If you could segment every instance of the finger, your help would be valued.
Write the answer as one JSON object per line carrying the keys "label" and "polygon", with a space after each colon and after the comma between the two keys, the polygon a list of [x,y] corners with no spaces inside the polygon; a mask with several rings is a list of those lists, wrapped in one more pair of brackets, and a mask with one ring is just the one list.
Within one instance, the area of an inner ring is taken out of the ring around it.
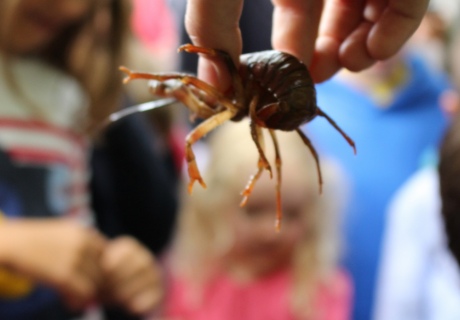
{"label": "finger", "polygon": [[330,77],[342,67],[339,56],[339,52],[342,44],[345,40],[360,24],[363,20],[364,0],[350,1],[327,0],[324,7],[323,14],[321,18],[320,26],[317,40],[315,46],[314,56],[310,68],[311,74],[315,82],[322,82]]}
{"label": "finger", "polygon": [[364,10],[364,20],[371,22],[376,23],[381,16],[382,14],[385,10],[388,4],[388,0],[367,0]]}
{"label": "finger", "polygon": [[105,248],[108,243],[108,241],[102,234],[97,231],[93,229],[89,229],[88,231],[90,234],[89,240],[91,244],[91,247],[93,251],[95,256],[100,256],[105,249]]}
{"label": "finger", "polygon": [[86,307],[95,300],[97,288],[96,288],[91,280],[87,278],[84,274],[80,274],[76,273],[71,277],[69,277],[65,283],[61,285],[57,288],[59,292],[61,292],[65,300],[69,307],[76,310],[80,310]]}
{"label": "finger", "polygon": [[154,261],[150,256],[146,255],[136,256],[129,260],[122,262],[118,262],[117,265],[113,265],[112,269],[110,273],[107,278],[107,286],[112,289],[121,288],[127,283],[131,282],[134,278],[141,278],[145,274],[149,274],[155,269],[155,265]]}
{"label": "finger", "polygon": [[136,273],[145,268],[153,268],[155,265],[155,261],[153,255],[136,240],[130,237],[120,237],[110,242],[101,260],[101,266],[103,269],[108,286],[116,286],[130,278],[136,276]]}
{"label": "finger", "polygon": [[[185,21],[186,30],[192,41],[195,45],[222,50],[230,54],[235,64],[238,65],[240,56],[242,49],[242,41],[239,26],[239,20],[241,15],[243,0],[188,0]],[[231,78],[223,64],[216,64],[200,56],[198,73],[199,77],[221,89],[227,89],[231,82]]]}
{"label": "finger", "polygon": [[273,0],[274,7],[273,20],[272,43],[274,49],[290,53],[294,55],[308,65],[310,64],[314,48],[314,44],[318,33],[318,29],[322,8],[322,0],[310,0],[306,1],[290,0]]}
{"label": "finger", "polygon": [[109,242],[109,240],[103,235],[96,230],[92,229],[89,229],[88,232],[89,234],[87,238],[87,245],[86,250],[87,254],[91,256],[93,258],[100,258],[103,253],[105,250]]}
{"label": "finger", "polygon": [[322,37],[317,39],[316,44],[315,50],[309,70],[312,78],[315,83],[319,83],[324,81],[328,79],[340,69],[341,65],[338,56],[339,48],[340,44],[336,41],[331,38],[327,37]]}
{"label": "finger", "polygon": [[346,68],[352,71],[360,71],[372,65],[376,60],[371,57],[367,49],[367,39],[372,26],[371,22],[363,21],[360,25],[355,31],[351,33],[343,43],[339,51],[339,58],[341,66]]}
{"label": "finger", "polygon": [[364,18],[359,25],[342,43],[339,50],[339,59],[341,67],[344,67],[352,71],[360,71],[369,67],[377,61],[369,53],[367,45],[367,41],[370,31],[375,23],[380,17],[384,10],[387,3],[381,0],[368,0],[364,9]]}
{"label": "finger", "polygon": [[88,231],[90,235],[89,235],[86,246],[84,250],[82,260],[81,269],[85,274],[88,277],[94,282],[97,287],[101,286],[102,280],[102,273],[100,264],[100,260],[103,253],[106,247],[108,242],[100,233],[92,229]]}
{"label": "finger", "polygon": [[378,20],[370,32],[367,44],[370,55],[375,59],[379,60],[386,59],[395,54],[415,31],[418,27],[427,9],[429,0],[407,0],[403,1],[397,0],[389,0],[387,7],[381,14]]}
{"label": "finger", "polygon": [[[138,314],[146,312],[158,304],[163,294],[163,289],[161,283],[161,278],[159,269],[150,260],[149,263],[142,263],[141,267],[129,269],[131,273],[124,273],[123,277],[118,277],[111,282],[111,286],[105,290],[109,292],[112,300],[122,305],[132,312]],[[147,299],[146,300],[146,296],[151,298]]]}
{"label": "finger", "polygon": [[148,313],[155,309],[160,303],[163,296],[163,290],[147,290],[141,292],[134,297],[131,304],[128,307],[129,311],[135,314],[139,314],[139,315]]}
{"label": "finger", "polygon": [[80,252],[75,261],[74,272],[84,279],[83,284],[92,287],[94,292],[90,294],[94,296],[99,288],[102,284],[102,273],[100,265],[100,257],[106,245],[106,239],[96,230],[89,228],[84,230],[84,241],[82,244]]}
{"label": "finger", "polygon": [[144,313],[157,306],[164,294],[164,290],[159,271],[154,268],[150,267],[142,270],[135,276],[121,284],[115,289],[111,291],[116,294],[115,295],[114,299],[129,310],[138,314]]}
{"label": "finger", "polygon": [[60,271],[54,274],[54,284],[58,290],[64,294],[71,301],[74,307],[93,300],[96,295],[98,287],[98,278],[100,277],[99,266],[99,257],[105,245],[105,240],[98,232],[93,229],[83,227],[83,229],[78,227],[72,231],[77,231],[78,244],[68,258],[61,263]]}
{"label": "finger", "polygon": [[161,290],[160,278],[158,272],[152,267],[148,268],[144,268],[144,270],[140,270],[135,274],[128,278],[124,279],[124,281],[118,283],[117,287],[113,288],[112,292],[116,293],[116,299],[121,302],[127,302],[131,301],[134,296],[144,291],[153,290]]}
{"label": "finger", "polygon": [[99,288],[101,287],[103,283],[102,272],[99,261],[99,258],[95,258],[90,256],[91,255],[86,255],[86,259],[85,256],[81,261],[81,263],[79,267],[80,273],[81,273],[89,280],[87,281],[91,281],[94,287]]}

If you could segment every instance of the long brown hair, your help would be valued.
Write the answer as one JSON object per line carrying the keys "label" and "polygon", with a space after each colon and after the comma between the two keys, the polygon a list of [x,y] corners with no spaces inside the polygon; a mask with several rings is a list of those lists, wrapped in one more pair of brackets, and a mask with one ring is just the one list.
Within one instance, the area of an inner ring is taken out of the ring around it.
{"label": "long brown hair", "polygon": [[[122,81],[118,67],[124,58],[124,41],[128,34],[129,26],[130,2],[125,0],[92,1],[92,8],[84,18],[68,27],[44,49],[37,53],[38,57],[76,79],[89,96],[90,106],[82,127],[88,132],[92,133],[98,125],[102,121],[117,107],[121,94]],[[7,43],[11,21],[19,2],[17,1],[1,0],[0,9],[3,13],[4,17],[0,23],[0,43]],[[13,87],[20,89],[12,78]]]}

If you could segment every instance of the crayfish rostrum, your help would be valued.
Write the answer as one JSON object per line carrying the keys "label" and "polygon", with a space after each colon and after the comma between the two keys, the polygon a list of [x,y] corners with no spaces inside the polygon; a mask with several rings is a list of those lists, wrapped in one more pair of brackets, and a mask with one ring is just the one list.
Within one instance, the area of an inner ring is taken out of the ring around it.
{"label": "crayfish rostrum", "polygon": [[277,51],[265,51],[241,55],[239,68],[236,67],[228,53],[221,50],[201,47],[187,44],[180,47],[179,51],[202,54],[212,59],[220,59],[225,63],[232,77],[232,87],[231,94],[223,94],[207,83],[191,75],[180,73],[152,73],[134,72],[124,67],[119,68],[128,75],[124,83],[136,79],[156,80],[149,83],[152,94],[163,97],[173,97],[180,101],[192,112],[192,116],[204,120],[186,136],[186,158],[190,180],[187,191],[191,192],[195,181],[206,187],[196,163],[192,145],[212,130],[228,120],[239,121],[247,115],[250,119],[250,133],[259,153],[258,170],[250,179],[242,193],[243,199],[240,206],[245,206],[254,186],[264,170],[268,170],[272,177],[272,169],[265,155],[261,131],[264,127],[268,130],[275,147],[275,162],[277,177],[276,195],[277,199],[277,215],[275,224],[279,231],[282,214],[280,189],[281,179],[281,158],[275,130],[296,131],[311,152],[316,161],[320,192],[322,184],[321,172],[317,153],[307,136],[298,128],[303,124],[310,121],[317,116],[322,116],[335,128],[339,131],[356,153],[355,144],[338,126],[334,121],[317,106],[315,88],[306,65],[290,54]]}

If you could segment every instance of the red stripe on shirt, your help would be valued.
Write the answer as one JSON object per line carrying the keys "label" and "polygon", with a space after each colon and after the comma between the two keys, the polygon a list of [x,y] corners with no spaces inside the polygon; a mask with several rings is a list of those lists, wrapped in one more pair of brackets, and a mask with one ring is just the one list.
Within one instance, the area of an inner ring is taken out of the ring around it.
{"label": "red stripe on shirt", "polygon": [[5,127],[16,128],[24,130],[28,130],[39,131],[59,136],[72,141],[77,144],[81,147],[84,143],[84,139],[79,135],[75,132],[58,127],[54,126],[49,123],[37,120],[26,119],[10,118],[0,118],[0,127]]}
{"label": "red stripe on shirt", "polygon": [[84,165],[81,160],[77,160],[73,159],[68,155],[41,149],[42,148],[35,148],[27,147],[29,148],[19,147],[10,147],[7,151],[10,156],[15,160],[28,163],[53,164],[59,163],[67,166],[74,169],[83,169]]}

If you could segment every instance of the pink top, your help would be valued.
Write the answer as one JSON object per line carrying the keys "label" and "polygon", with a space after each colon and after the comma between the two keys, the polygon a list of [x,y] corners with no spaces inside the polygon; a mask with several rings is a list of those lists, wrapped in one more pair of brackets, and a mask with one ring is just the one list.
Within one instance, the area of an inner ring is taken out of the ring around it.
{"label": "pink top", "polygon": [[[263,279],[249,283],[241,284],[225,275],[219,276],[205,288],[203,303],[194,300],[187,288],[186,283],[177,279],[170,279],[165,308],[165,318],[169,320],[268,320],[295,320],[289,306],[290,275],[289,271],[281,271]],[[314,303],[316,316],[313,320],[346,320],[350,318],[352,293],[351,283],[346,273],[339,271],[333,276],[333,286],[323,286],[319,288]]]}
{"label": "pink top", "polygon": [[133,9],[131,23],[132,30],[137,37],[144,45],[155,53],[161,52],[177,46],[177,33],[173,14],[168,6],[166,0],[133,0]]}

